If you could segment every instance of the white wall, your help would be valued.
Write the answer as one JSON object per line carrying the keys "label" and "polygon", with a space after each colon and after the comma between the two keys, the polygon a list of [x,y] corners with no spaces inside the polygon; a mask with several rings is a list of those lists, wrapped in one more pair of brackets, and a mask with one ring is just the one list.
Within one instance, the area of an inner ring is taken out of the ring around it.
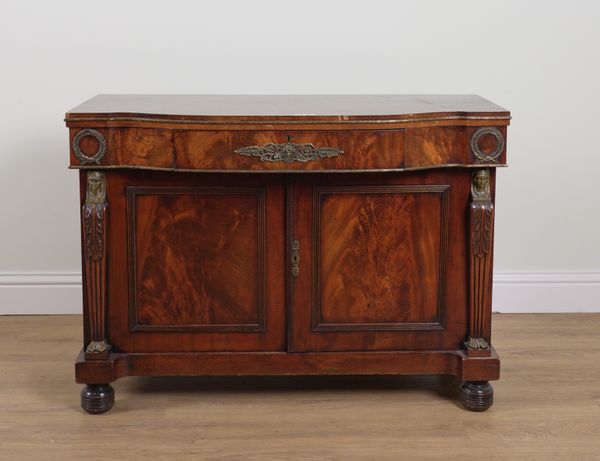
{"label": "white wall", "polygon": [[77,311],[79,256],[77,173],[67,170],[68,146],[63,112],[96,93],[478,93],[513,111],[508,140],[509,168],[499,172],[496,239],[496,310],[600,310],[600,212],[597,183],[600,176],[600,136],[597,129],[600,98],[600,5],[592,0],[487,2],[458,0],[366,1],[142,1],[106,0],[101,2],[1,0],[0,11],[0,313]]}

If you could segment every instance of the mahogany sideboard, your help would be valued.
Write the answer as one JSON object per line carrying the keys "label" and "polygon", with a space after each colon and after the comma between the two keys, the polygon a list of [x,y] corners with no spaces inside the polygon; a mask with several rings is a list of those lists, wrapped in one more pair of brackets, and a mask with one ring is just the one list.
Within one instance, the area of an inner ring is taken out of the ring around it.
{"label": "mahogany sideboard", "polygon": [[459,398],[468,410],[485,411],[494,401],[489,381],[499,379],[499,359],[491,344],[491,312],[495,169],[506,165],[506,134],[510,113],[479,96],[186,96],[98,95],[65,114],[70,136],[70,168],[79,169],[80,183],[84,309],[83,346],[75,365],[77,382],[86,384],[81,394],[81,407],[89,413],[104,413],[114,405],[114,391],[110,383],[121,377],[137,375],[199,375],[448,374],[461,379]]}

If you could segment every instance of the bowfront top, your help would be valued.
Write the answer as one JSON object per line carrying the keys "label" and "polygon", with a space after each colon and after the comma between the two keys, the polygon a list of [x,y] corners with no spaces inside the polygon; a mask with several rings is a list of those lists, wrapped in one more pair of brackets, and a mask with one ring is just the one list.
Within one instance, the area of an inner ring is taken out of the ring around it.
{"label": "bowfront top", "polygon": [[193,121],[254,122],[267,123],[279,120],[287,120],[327,122],[364,121],[376,120],[403,121],[429,119],[494,119],[505,125],[510,116],[508,111],[477,95],[248,95],[103,95],[95,96],[66,113],[67,122],[79,120],[156,120]]}
{"label": "bowfront top", "polygon": [[67,112],[65,120],[71,135],[71,168],[135,168],[190,171],[256,172],[309,171],[392,171],[451,166],[505,166],[506,127],[510,121],[510,112],[476,95],[314,95],[272,96],[228,95],[98,95]]}

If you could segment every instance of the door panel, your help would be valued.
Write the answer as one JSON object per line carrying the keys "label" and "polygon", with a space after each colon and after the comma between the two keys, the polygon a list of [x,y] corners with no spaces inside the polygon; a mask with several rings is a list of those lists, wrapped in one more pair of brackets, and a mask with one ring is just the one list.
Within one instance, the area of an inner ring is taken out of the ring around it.
{"label": "door panel", "polygon": [[127,193],[131,211],[129,221],[131,253],[133,261],[131,289],[133,293],[130,319],[132,331],[264,331],[265,323],[264,269],[265,265],[265,189],[261,187],[201,187],[179,188],[157,187],[127,187]]}
{"label": "door panel", "polygon": [[[119,260],[127,256],[129,271],[120,269],[121,264],[111,264],[109,276],[109,331],[111,343],[117,351],[136,352],[239,351],[285,350],[284,195],[283,179],[278,176],[257,175],[252,177],[228,176],[226,182],[221,178],[208,175],[167,175],[129,172],[109,175],[108,196],[112,219],[110,227],[110,257]],[[129,299],[128,306],[123,306],[122,299]]]}
{"label": "door panel", "polygon": [[[313,327],[316,331],[392,329],[441,329],[440,303],[446,262],[445,257],[447,226],[447,185],[418,186],[404,185],[375,186],[357,185],[353,186],[331,186],[314,188],[314,235],[315,273]],[[432,289],[421,289],[424,284]]]}
{"label": "door panel", "polygon": [[[464,234],[468,186],[460,174],[428,172],[393,177],[385,175],[354,177],[336,175],[298,178],[293,185],[292,238],[298,240],[300,261],[298,276],[292,279],[292,339],[289,349],[297,351],[315,351],[456,348],[464,338],[466,310],[466,270]],[[449,247],[449,241],[460,240]]]}

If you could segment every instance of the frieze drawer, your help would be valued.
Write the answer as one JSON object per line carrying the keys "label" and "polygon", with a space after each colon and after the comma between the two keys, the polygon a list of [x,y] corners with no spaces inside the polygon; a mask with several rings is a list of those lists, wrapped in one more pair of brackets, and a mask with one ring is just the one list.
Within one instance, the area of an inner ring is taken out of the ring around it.
{"label": "frieze drawer", "polygon": [[172,137],[172,131],[168,129],[130,128],[103,128],[70,129],[70,164],[72,168],[109,167],[127,167],[173,169],[175,158]]}
{"label": "frieze drawer", "polygon": [[238,170],[242,171],[267,170],[329,170],[398,169],[404,166],[404,130],[382,130],[380,131],[334,131],[330,132],[284,131],[176,131],[174,135],[175,149],[177,153],[177,168],[187,170]]}

